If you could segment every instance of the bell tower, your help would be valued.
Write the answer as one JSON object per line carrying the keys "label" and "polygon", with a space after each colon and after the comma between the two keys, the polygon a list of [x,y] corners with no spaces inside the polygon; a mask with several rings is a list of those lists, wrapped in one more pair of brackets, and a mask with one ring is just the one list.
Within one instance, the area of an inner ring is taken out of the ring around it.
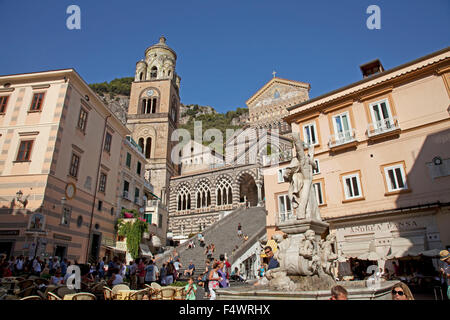
{"label": "bell tower", "polygon": [[170,177],[178,173],[178,168],[173,162],[171,158],[172,147],[176,144],[170,141],[172,133],[177,127],[179,116],[180,101],[179,92],[181,78],[175,73],[177,56],[174,50],[167,46],[165,37],[161,35],[159,42],[145,49],[145,57],[136,63],[135,78],[131,86],[127,125],[132,132],[132,137],[141,147],[147,161],[145,167],[147,175],[154,187],[154,193],[162,199],[165,204],[168,200],[168,190]]}

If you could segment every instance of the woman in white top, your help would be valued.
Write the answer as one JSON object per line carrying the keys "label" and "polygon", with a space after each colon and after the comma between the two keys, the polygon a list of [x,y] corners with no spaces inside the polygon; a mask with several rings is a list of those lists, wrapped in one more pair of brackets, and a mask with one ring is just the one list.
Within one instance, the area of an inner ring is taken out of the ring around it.
{"label": "woman in white top", "polygon": [[218,271],[219,267],[220,269],[220,264],[221,263],[217,262],[213,265],[213,269],[210,271],[209,276],[209,283],[208,283],[210,294],[210,300],[215,300],[216,298],[215,290],[219,288],[219,281],[220,281],[224,280],[219,276]]}

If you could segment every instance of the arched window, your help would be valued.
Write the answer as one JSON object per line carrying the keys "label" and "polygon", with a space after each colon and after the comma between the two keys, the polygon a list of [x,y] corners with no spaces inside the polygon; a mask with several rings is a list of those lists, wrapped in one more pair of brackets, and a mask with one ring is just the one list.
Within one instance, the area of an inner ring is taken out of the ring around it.
{"label": "arched window", "polygon": [[216,199],[217,205],[225,205],[232,204],[233,200],[232,201],[233,196],[232,189],[231,181],[227,178],[223,177],[218,183],[216,187],[217,196]]}
{"label": "arched window", "polygon": [[209,207],[211,204],[211,198],[210,189],[206,181],[202,181],[197,185],[196,192],[197,208],[202,208]]}
{"label": "arched window", "polygon": [[145,157],[150,160],[151,154],[152,138],[148,137],[146,141],[145,153]]}
{"label": "arched window", "polygon": [[142,112],[140,113],[144,114],[148,112],[146,112],[147,106],[147,99],[142,99]]}
{"label": "arched window", "polygon": [[168,71],[168,76],[172,75],[171,74],[171,70]]}
{"label": "arched window", "polygon": [[141,148],[143,154],[145,149],[144,146],[144,138],[139,138],[138,143],[138,144]]}
{"label": "arched window", "polygon": [[143,72],[141,72],[139,76],[139,80],[142,81],[143,79]]}
{"label": "arched window", "polygon": [[189,189],[186,185],[182,185],[179,189],[177,193],[177,210],[179,211],[186,210],[190,210],[191,208],[191,199]]}
{"label": "arched window", "polygon": [[152,79],[156,79],[157,77],[157,67],[155,66],[153,67],[152,67],[150,76],[151,78]]}
{"label": "arched window", "polygon": [[156,109],[157,99],[155,98],[152,99],[151,109],[151,113],[156,113]]}

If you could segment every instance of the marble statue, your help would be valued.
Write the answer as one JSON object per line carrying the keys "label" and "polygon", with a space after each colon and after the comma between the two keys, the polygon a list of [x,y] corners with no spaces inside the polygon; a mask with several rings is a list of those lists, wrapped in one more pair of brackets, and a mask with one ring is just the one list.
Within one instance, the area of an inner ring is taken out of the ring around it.
{"label": "marble statue", "polygon": [[309,146],[307,154],[304,150],[304,144],[297,133],[293,133],[294,143],[296,154],[285,171],[284,178],[289,184],[288,196],[296,218],[277,222],[277,227],[286,234],[275,234],[272,238],[277,242],[278,248],[273,257],[279,262],[279,267],[268,271],[261,283],[267,285],[272,289],[289,291],[296,290],[329,290],[335,283],[334,273],[337,265],[338,256],[336,250],[335,235],[329,234],[324,240],[320,237],[327,229],[329,225],[321,219],[315,193],[312,184],[312,172],[316,165],[313,158],[314,150],[313,146]]}
{"label": "marble statue", "polygon": [[312,184],[313,168],[316,169],[316,164],[313,157],[314,151],[314,146],[309,146],[308,153],[305,155],[304,148],[304,142],[300,139],[299,134],[296,132],[292,134],[294,139],[294,146],[296,151],[296,155],[286,169],[284,177],[285,181],[289,183],[288,196],[297,219],[317,219],[321,220],[318,206]]}

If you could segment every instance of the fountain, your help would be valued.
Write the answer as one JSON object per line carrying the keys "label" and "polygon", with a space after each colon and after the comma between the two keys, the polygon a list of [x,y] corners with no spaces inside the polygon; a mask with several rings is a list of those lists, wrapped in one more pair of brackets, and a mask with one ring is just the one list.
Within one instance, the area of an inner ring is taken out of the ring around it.
{"label": "fountain", "polygon": [[284,178],[289,184],[288,196],[291,202],[293,213],[292,217],[283,222],[278,222],[278,227],[285,235],[276,234],[273,238],[278,243],[278,249],[273,256],[279,263],[279,267],[267,271],[264,278],[260,280],[257,286],[253,285],[217,290],[217,299],[328,299],[330,295],[330,289],[337,284],[343,285],[348,290],[348,299],[390,299],[390,291],[394,282],[388,282],[378,283],[373,286],[367,286],[366,281],[341,282],[337,283],[335,279],[337,271],[339,256],[336,250],[335,235],[329,234],[324,240],[320,237],[328,227],[328,223],[322,221],[312,183],[313,169],[316,165],[313,158],[314,152],[314,147],[310,145],[306,154],[304,150],[304,144],[297,133],[293,133],[296,155],[286,169]]}

